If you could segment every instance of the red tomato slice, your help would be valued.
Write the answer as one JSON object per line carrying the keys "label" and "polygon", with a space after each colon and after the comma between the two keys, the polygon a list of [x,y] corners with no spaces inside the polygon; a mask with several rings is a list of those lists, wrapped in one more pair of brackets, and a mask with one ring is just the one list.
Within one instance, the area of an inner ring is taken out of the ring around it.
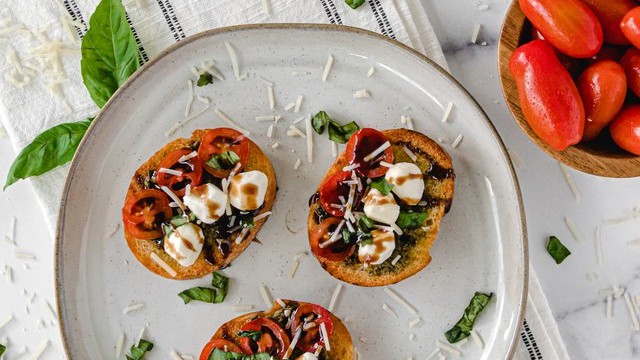
{"label": "red tomato slice", "polygon": [[[291,327],[292,336],[294,336],[299,326],[303,325],[303,330],[296,347],[300,348],[303,352],[315,352],[318,347],[319,346],[325,347],[325,339],[322,338],[320,329],[320,325],[324,323],[327,334],[330,338],[333,332],[333,324],[328,311],[319,305],[311,304],[303,304],[296,309],[292,320]],[[305,324],[309,324],[308,326],[313,326],[304,331]],[[315,325],[309,325],[313,322]]]}
{"label": "red tomato slice", "polygon": [[314,254],[330,261],[344,261],[355,252],[355,245],[348,245],[341,241],[337,241],[330,245],[324,248],[320,248],[320,244],[328,240],[339,224],[343,219],[335,217],[330,217],[321,222],[309,235],[310,246]]}
{"label": "red tomato slice", "polygon": [[[326,212],[334,216],[339,217],[345,216],[345,208],[337,208],[331,205],[342,205],[340,198],[342,195],[346,200],[349,194],[350,187],[348,184],[344,184],[344,181],[352,179],[349,172],[339,172],[328,178],[321,186],[319,191],[320,199],[320,204]],[[353,203],[356,203],[355,199]]]}
{"label": "red tomato slice", "polygon": [[384,176],[388,168],[380,165],[381,160],[393,164],[394,157],[392,147],[389,147],[380,154],[366,162],[364,158],[384,144],[387,140],[386,136],[379,131],[371,128],[364,128],[355,132],[349,140],[345,151],[348,164],[359,164],[360,166],[354,170],[360,175],[369,178],[375,178]]}
{"label": "red tomato slice", "polygon": [[208,360],[210,356],[214,349],[218,349],[227,352],[231,352],[235,353],[244,354],[240,347],[234,343],[228,340],[222,339],[211,339],[205,346],[202,351],[199,360]]}
{"label": "red tomato slice", "polygon": [[[263,317],[261,317],[247,323],[240,328],[241,331],[259,331],[263,333],[257,342],[248,337],[244,337],[241,339],[240,346],[245,353],[246,354],[263,353],[265,352],[283,359],[290,345],[290,341],[286,332],[282,329],[278,323],[271,319]],[[277,339],[277,343],[274,342],[274,337]]]}
{"label": "red tomato slice", "polygon": [[[198,156],[192,158],[183,163],[178,162],[180,158],[193,152],[193,150],[187,149],[180,149],[169,153],[160,162],[157,169],[156,183],[160,186],[166,186],[172,190],[178,196],[185,196],[186,185],[190,184],[192,188],[199,185],[201,181],[203,172],[201,162]],[[182,175],[174,175],[160,170],[163,169],[170,169],[182,172]]]}
{"label": "red tomato slice", "polygon": [[146,189],[131,194],[126,201],[122,211],[123,222],[126,228],[134,237],[147,240],[159,238],[163,236],[161,224],[171,218],[172,213],[167,196],[164,192],[154,189]]}
{"label": "red tomato slice", "polygon": [[241,164],[238,170],[239,173],[247,162],[249,151],[249,144],[247,139],[242,133],[230,128],[218,128],[207,130],[200,144],[198,151],[199,156],[206,171],[218,178],[224,178],[228,177],[232,169],[216,169],[206,164],[209,159],[214,155],[218,155],[229,151],[233,151],[240,158],[239,163]]}

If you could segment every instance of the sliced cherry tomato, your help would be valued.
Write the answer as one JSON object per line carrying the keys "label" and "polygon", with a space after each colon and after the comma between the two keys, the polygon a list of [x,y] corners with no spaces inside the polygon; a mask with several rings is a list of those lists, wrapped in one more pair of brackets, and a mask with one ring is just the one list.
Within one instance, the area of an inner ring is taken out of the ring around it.
{"label": "sliced cherry tomato", "polygon": [[330,261],[344,261],[355,252],[355,245],[350,245],[346,244],[341,240],[335,242],[326,247],[322,248],[319,245],[330,239],[333,232],[342,220],[341,218],[334,217],[330,217],[321,222],[309,235],[310,246],[314,254]]}
{"label": "sliced cherry tomato", "polygon": [[[244,337],[241,339],[240,346],[245,353],[246,354],[263,353],[265,352],[283,359],[290,345],[290,341],[287,334],[278,323],[271,319],[264,317],[260,317],[243,325],[240,329],[242,331],[258,331],[262,332],[260,338],[257,342],[248,337]],[[277,341],[277,343],[274,342],[274,336]]]}
{"label": "sliced cherry tomato", "polygon": [[231,352],[240,354],[244,354],[240,347],[234,343],[228,340],[222,339],[211,339],[205,346],[202,351],[199,360],[208,360],[210,356],[214,349],[218,349],[227,352]]}
{"label": "sliced cherry tomato", "polygon": [[206,171],[218,178],[224,178],[228,177],[232,169],[218,169],[206,164],[212,156],[222,154],[228,151],[233,151],[239,158],[240,166],[238,172],[246,165],[249,153],[249,145],[248,141],[244,135],[236,130],[228,128],[218,128],[207,130],[203,137],[198,150],[198,154]]}
{"label": "sliced cherry tomato", "polygon": [[585,110],[577,88],[568,71],[563,67],[553,49],[545,40],[534,40],[520,47],[511,55],[509,67],[517,86],[520,105],[527,121],[531,128],[542,141],[554,149],[560,151],[580,141],[583,135],[585,123]]}
{"label": "sliced cherry tomato", "polygon": [[366,157],[388,141],[385,135],[379,131],[371,128],[364,128],[355,132],[349,140],[345,151],[347,160],[349,164],[359,164],[355,171],[362,176],[369,178],[383,177],[389,168],[380,165],[381,160],[389,163],[393,163],[394,157],[393,150],[391,146],[386,149],[380,154],[365,162]]}
{"label": "sliced cherry tomato", "polygon": [[122,210],[123,222],[127,230],[136,238],[148,240],[162,237],[163,233],[160,225],[171,218],[172,214],[167,195],[162,191],[155,189],[145,189],[133,193],[128,197]]}
{"label": "sliced cherry tomato", "polygon": [[[156,183],[160,186],[166,186],[172,190],[177,196],[185,196],[186,185],[190,184],[192,188],[198,186],[201,182],[203,170],[202,169],[202,164],[198,156],[192,158],[183,163],[179,162],[180,158],[193,152],[193,150],[187,149],[181,149],[168,153],[160,162],[157,169]],[[182,172],[182,175],[174,175],[160,170],[162,169],[170,169]]]}
{"label": "sliced cherry tomato", "polygon": [[[337,172],[323,183],[320,188],[320,203],[324,210],[333,216],[342,217],[345,213],[345,209],[335,207],[335,205],[342,205],[340,198],[341,195],[345,199],[347,199],[350,190],[350,186],[343,181],[351,180],[351,176],[349,172]],[[353,203],[357,203],[355,199]]]}
{"label": "sliced cherry tomato", "polygon": [[628,86],[636,95],[640,96],[640,50],[634,47],[630,47],[626,52],[624,56],[621,58],[620,63],[623,67],[625,71]]}
{"label": "sliced cherry tomato", "polygon": [[621,109],[624,103],[627,92],[627,83],[625,73],[623,67],[614,61],[609,60],[605,60],[593,64],[584,71],[579,78],[577,83],[585,109],[586,115],[585,131],[582,139],[588,141],[594,140],[607,125],[611,122]]}
{"label": "sliced cherry tomato", "polygon": [[[325,339],[321,337],[320,325],[324,323],[328,337],[331,337],[333,330],[333,323],[327,310],[319,305],[311,304],[303,304],[296,309],[292,319],[291,328],[292,337],[298,331],[298,327],[302,326],[302,332],[296,347],[300,348],[304,352],[315,352],[319,345],[325,347]],[[304,330],[306,326],[308,330]]]}
{"label": "sliced cherry tomato", "polygon": [[621,30],[620,25],[621,21],[627,12],[637,6],[637,3],[633,0],[581,0],[587,4],[599,20],[602,26],[604,35],[604,39],[606,43],[620,45],[629,45],[629,42]]}
{"label": "sliced cherry tomato", "polygon": [[599,21],[589,7],[580,0],[519,0],[520,8],[533,25],[544,37],[548,41],[561,52],[574,58],[588,58],[594,56],[600,49],[603,43],[603,31]]}
{"label": "sliced cherry tomato", "polygon": [[621,148],[634,154],[640,156],[640,105],[630,105],[632,106],[625,107],[611,124],[610,127],[610,132],[613,139]]}
{"label": "sliced cherry tomato", "polygon": [[620,28],[628,40],[636,47],[640,47],[640,5],[628,11],[624,16],[620,22]]}

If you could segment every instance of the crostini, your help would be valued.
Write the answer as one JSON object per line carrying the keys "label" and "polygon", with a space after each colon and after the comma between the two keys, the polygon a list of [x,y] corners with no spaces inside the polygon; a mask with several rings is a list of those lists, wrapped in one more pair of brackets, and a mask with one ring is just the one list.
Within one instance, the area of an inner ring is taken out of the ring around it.
{"label": "crostini", "polygon": [[140,263],[155,274],[174,279],[189,279],[202,277],[227,266],[248,247],[268,217],[276,195],[276,176],[271,162],[256,144],[238,131],[228,128],[195,130],[190,138],[177,139],[167,144],[137,169],[131,181],[122,210],[125,238],[130,249]]}
{"label": "crostini", "polygon": [[243,359],[243,355],[252,355],[251,359],[262,360],[281,360],[285,359],[298,360],[338,360],[353,359],[353,345],[351,336],[344,324],[335,316],[323,307],[309,303],[278,299],[270,310],[262,312],[255,312],[244,315],[231,320],[221,326],[202,350],[199,360],[224,359]]}
{"label": "crostini", "polygon": [[309,241],[313,253],[325,270],[342,281],[361,286],[382,286],[396,283],[416,273],[427,266],[431,262],[430,249],[439,230],[441,220],[451,207],[454,193],[454,173],[450,156],[435,142],[423,134],[405,129],[386,130],[381,132],[370,128],[364,128],[354,133],[349,140],[345,151],[339,155],[326,174],[309,203],[308,228]]}

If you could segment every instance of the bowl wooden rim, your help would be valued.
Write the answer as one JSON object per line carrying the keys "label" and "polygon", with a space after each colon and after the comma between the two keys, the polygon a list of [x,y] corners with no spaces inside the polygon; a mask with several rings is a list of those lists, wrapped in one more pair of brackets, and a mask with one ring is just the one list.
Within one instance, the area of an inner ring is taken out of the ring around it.
{"label": "bowl wooden rim", "polygon": [[599,176],[618,178],[640,177],[640,157],[623,151],[613,152],[595,148],[589,144],[578,144],[561,151],[556,151],[544,143],[533,131],[526,121],[520,107],[515,82],[511,75],[508,67],[510,56],[519,45],[524,31],[527,27],[525,26],[526,18],[519,6],[518,1],[514,1],[507,12],[501,31],[498,49],[498,57],[500,81],[505,101],[517,123],[529,138],[541,149],[558,161],[580,171]]}

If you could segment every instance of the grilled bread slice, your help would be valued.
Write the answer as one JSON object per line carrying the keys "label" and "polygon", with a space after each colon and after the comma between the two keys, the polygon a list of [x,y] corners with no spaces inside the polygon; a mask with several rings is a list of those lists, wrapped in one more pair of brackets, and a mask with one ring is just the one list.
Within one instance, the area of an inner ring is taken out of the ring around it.
{"label": "grilled bread slice", "polygon": [[[128,246],[138,261],[149,270],[163,277],[179,280],[199,278],[230,265],[249,245],[253,241],[265,222],[266,218],[255,221],[253,228],[246,235],[241,243],[230,241],[230,248],[225,254],[217,248],[211,250],[213,259],[205,260],[205,248],[193,265],[186,267],[182,266],[168,254],[164,251],[163,247],[151,240],[138,239],[134,236],[124,227],[125,236]],[[161,160],[170,152],[180,149],[192,149],[196,150],[206,130],[195,130],[190,139],[184,138],[177,139],[167,144],[138,168],[133,177],[127,192],[127,198],[134,192],[144,189],[146,180],[152,172],[156,170]],[[259,213],[269,212],[272,208],[276,194],[276,177],[274,169],[269,159],[253,141],[247,139],[249,146],[249,152],[248,159],[243,171],[259,170],[267,175],[268,185],[263,206]],[[177,272],[177,276],[173,277],[156,262],[152,259],[151,254],[155,254]],[[205,247],[212,247],[217,244],[215,239],[209,238],[205,231]],[[235,240],[240,230],[229,237]]]}
{"label": "grilled bread slice", "polygon": [[[330,351],[322,350],[323,357],[319,357],[319,359],[332,360],[352,360],[354,355],[352,338],[348,330],[341,320],[331,313],[329,313],[331,319],[333,323],[333,332],[329,339]],[[286,316],[282,318],[283,308],[278,302],[274,302],[273,308],[266,311],[249,313],[233,319],[225,323],[217,330],[212,339],[224,339],[239,344],[241,339],[238,335],[242,326],[250,321],[260,317],[269,317],[279,319],[285,322]],[[289,308],[294,308],[307,303],[288,300],[282,300],[285,305]]]}
{"label": "grilled bread slice", "polygon": [[[427,266],[431,260],[430,249],[434,242],[439,231],[441,218],[449,211],[454,195],[454,174],[451,157],[437,143],[422,133],[405,129],[395,129],[382,131],[392,145],[395,163],[403,162],[414,162],[422,171],[425,182],[425,195],[428,218],[422,227],[406,231],[396,242],[396,247],[390,258],[382,264],[365,267],[358,261],[357,252],[345,261],[329,261],[317,255],[316,256],[322,267],[333,276],[343,281],[356,285],[369,287],[390,285],[410,277]],[[308,221],[309,236],[315,232],[318,225],[318,219],[315,214],[317,207],[321,207],[317,195],[311,203]],[[327,179],[347,166],[346,154],[342,153],[337,158],[328,171],[320,184],[324,183]],[[405,147],[418,158],[413,161],[407,153]],[[401,256],[394,266],[390,262],[399,255]]]}

